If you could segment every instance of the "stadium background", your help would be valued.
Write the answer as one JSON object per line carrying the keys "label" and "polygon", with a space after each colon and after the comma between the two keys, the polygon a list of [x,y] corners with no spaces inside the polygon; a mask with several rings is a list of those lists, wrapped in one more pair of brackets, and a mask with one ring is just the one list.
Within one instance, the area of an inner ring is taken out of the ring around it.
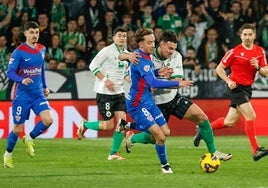
{"label": "stadium background", "polygon": [[[99,118],[95,101],[95,94],[92,90],[94,81],[94,76],[88,71],[74,71],[72,75],[66,73],[61,71],[46,70],[48,86],[52,92],[49,98],[55,117],[55,121],[52,127],[47,132],[42,135],[43,138],[71,138],[75,136],[76,129],[79,125],[81,119],[85,117],[93,121]],[[225,115],[228,109],[229,102],[226,98],[226,89],[224,83],[213,77],[210,71],[206,71],[203,75],[196,77],[193,71],[185,69],[185,74],[188,79],[193,79],[197,82],[191,90],[182,90],[181,92],[184,96],[192,98],[207,114],[211,122],[218,117]],[[258,76],[254,85],[253,98],[252,102],[257,114],[257,135],[268,135],[268,121],[266,117],[266,111],[268,99],[268,78],[261,78]],[[0,74],[0,138],[6,138],[12,126],[11,107],[11,102],[13,87],[13,83],[6,79],[5,70],[1,69]],[[172,117],[169,123],[172,129],[171,136],[184,135],[194,135],[194,125],[186,120],[180,121]],[[85,3],[85,0],[63,0],[63,2],[68,9],[68,17],[74,17],[78,16],[78,12]],[[217,135],[244,135],[243,124],[242,118],[235,127],[231,129],[220,130],[214,133]],[[100,132],[91,131],[85,135],[91,137],[104,136],[111,136],[113,131]],[[36,2],[39,9],[47,10],[52,1],[41,0]],[[31,114],[31,118],[25,127],[26,132],[30,130],[36,120],[34,114]],[[219,90],[215,90],[216,86]]]}

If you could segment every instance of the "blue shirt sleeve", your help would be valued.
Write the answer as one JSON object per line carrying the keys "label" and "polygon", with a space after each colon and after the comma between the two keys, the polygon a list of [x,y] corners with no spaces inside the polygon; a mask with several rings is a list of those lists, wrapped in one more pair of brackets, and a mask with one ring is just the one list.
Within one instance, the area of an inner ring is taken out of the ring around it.
{"label": "blue shirt sleeve", "polygon": [[179,86],[179,82],[177,81],[170,81],[160,80],[156,78],[153,74],[147,74],[142,77],[145,79],[145,80],[151,87],[156,88],[164,88],[177,87]]}
{"label": "blue shirt sleeve", "polygon": [[18,67],[20,59],[20,58],[19,54],[17,50],[15,50],[12,55],[9,61],[9,64],[7,72],[7,77],[13,81],[16,82],[20,83],[22,82],[24,78],[18,75],[17,72]]}

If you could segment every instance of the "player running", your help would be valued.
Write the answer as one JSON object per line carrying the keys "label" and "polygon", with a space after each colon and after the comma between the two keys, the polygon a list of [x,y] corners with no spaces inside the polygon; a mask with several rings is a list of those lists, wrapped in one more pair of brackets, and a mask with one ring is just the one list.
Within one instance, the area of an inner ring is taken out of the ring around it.
{"label": "player running", "polygon": [[[231,103],[226,117],[221,117],[216,120],[211,124],[213,129],[218,129],[230,127],[234,126],[239,119],[242,114],[245,118],[245,132],[248,138],[251,145],[252,153],[254,161],[258,161],[263,157],[268,155],[268,150],[260,146],[257,140],[255,128],[256,114],[254,110],[250,101],[252,94],[252,89],[251,87],[254,82],[257,71],[261,76],[266,77],[268,76],[267,62],[264,50],[259,46],[255,45],[254,42],[256,35],[256,30],[254,25],[250,24],[244,24],[241,28],[241,34],[240,36],[242,43],[227,52],[216,69],[217,74],[226,82],[228,89],[228,93]],[[194,139],[195,146],[198,146],[203,137],[199,129]],[[225,69],[231,68],[231,74],[227,75]]]}
{"label": "player running", "polygon": [[31,108],[36,115],[40,116],[41,120],[35,126],[29,135],[23,136],[23,141],[26,147],[26,153],[31,157],[35,157],[34,145],[33,140],[41,134],[52,124],[53,120],[49,104],[46,98],[49,94],[49,91],[46,84],[45,75],[44,60],[46,49],[42,44],[37,43],[39,36],[39,25],[35,22],[31,21],[25,24],[24,29],[25,29],[24,34],[26,38],[26,42],[17,47],[12,54],[9,63],[7,74],[8,78],[15,82],[16,82],[15,88],[16,88],[12,105],[12,112],[14,125],[13,129],[9,134],[7,140],[6,152],[5,152],[3,157],[4,161],[4,167],[9,168],[14,168],[12,157],[12,153],[19,137],[23,129],[25,121],[29,118]]}
{"label": "player running", "polygon": [[[158,107],[161,111],[168,122],[171,115],[173,115],[179,119],[186,119],[191,121],[199,126],[201,135],[203,136],[207,146],[209,152],[217,155],[219,159],[225,161],[231,159],[232,155],[228,153],[223,153],[216,150],[213,133],[208,119],[206,114],[195,104],[188,99],[179,95],[178,89],[153,89],[153,94],[154,100]],[[177,38],[175,33],[171,31],[165,31],[162,35],[160,39],[159,46],[154,49],[154,52],[151,58],[153,62],[155,69],[159,70],[158,72],[164,76],[173,80],[182,81],[183,75],[183,71],[182,58],[181,54],[176,51],[177,45]],[[155,143],[149,134],[145,132],[135,134],[131,131],[126,133],[126,149],[128,153],[130,152],[135,143]],[[134,128],[138,125],[133,123],[128,123],[121,121],[121,126],[125,126],[125,128]]]}

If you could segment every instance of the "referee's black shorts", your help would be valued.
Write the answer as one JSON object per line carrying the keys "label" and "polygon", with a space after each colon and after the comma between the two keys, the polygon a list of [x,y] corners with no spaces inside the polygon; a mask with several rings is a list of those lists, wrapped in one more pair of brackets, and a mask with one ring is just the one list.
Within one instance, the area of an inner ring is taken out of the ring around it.
{"label": "referee's black shorts", "polygon": [[237,85],[237,87],[231,90],[232,89],[228,89],[228,95],[231,101],[230,107],[234,107],[235,108],[239,105],[243,104],[247,102],[251,99],[252,95],[252,87],[250,86]]}

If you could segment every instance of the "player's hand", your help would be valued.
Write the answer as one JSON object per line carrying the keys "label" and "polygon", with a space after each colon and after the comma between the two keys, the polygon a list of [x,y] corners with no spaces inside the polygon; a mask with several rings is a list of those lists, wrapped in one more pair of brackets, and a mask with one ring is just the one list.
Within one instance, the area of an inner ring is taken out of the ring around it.
{"label": "player's hand", "polygon": [[259,67],[259,61],[255,58],[251,58],[250,60],[250,64],[256,68],[257,70]]}
{"label": "player's hand", "polygon": [[51,93],[50,92],[48,88],[44,88],[43,90],[45,97],[49,97],[47,96]]}
{"label": "player's hand", "polygon": [[107,79],[105,82],[105,85],[109,90],[110,91],[114,92],[115,91],[114,84],[111,80]]}
{"label": "player's hand", "polygon": [[181,80],[183,81],[179,81],[179,87],[189,87],[193,85],[194,83],[194,81],[192,80]]}
{"label": "player's hand", "polygon": [[231,80],[228,80],[230,81],[226,81],[228,82],[226,83],[229,89],[231,89],[231,90],[237,87],[236,82],[235,82]]}
{"label": "player's hand", "polygon": [[33,80],[30,78],[26,78],[22,80],[22,84],[27,85],[33,83]]}
{"label": "player's hand", "polygon": [[128,54],[128,59],[131,63],[136,64],[138,64],[139,60],[138,61],[139,56],[140,58],[139,53],[135,52]]}
{"label": "player's hand", "polygon": [[158,74],[161,76],[166,78],[170,78],[173,72],[173,69],[166,66],[163,67],[158,70]]}

